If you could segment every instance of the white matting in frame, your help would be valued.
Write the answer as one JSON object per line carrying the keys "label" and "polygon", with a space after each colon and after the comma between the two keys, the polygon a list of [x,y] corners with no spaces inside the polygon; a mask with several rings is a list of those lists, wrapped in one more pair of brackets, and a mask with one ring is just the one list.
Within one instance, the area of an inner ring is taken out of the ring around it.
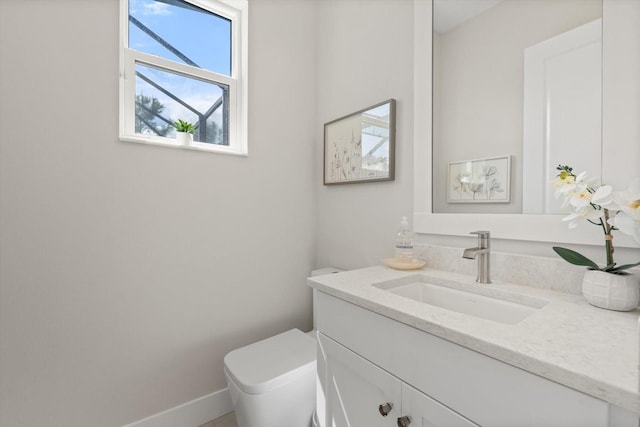
{"label": "white matting in frame", "polygon": [[499,157],[453,162],[448,164],[447,193],[447,201],[451,203],[508,203],[510,199],[510,183],[511,161],[510,156]]}

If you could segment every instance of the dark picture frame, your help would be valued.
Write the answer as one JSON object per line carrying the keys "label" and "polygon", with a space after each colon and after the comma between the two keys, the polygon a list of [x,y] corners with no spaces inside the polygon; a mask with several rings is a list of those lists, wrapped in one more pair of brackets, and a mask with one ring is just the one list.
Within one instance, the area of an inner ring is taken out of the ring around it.
{"label": "dark picture frame", "polygon": [[395,179],[395,155],[396,103],[395,99],[389,99],[351,114],[324,124],[324,154],[323,181],[324,185],[328,185],[385,181],[391,181]]}

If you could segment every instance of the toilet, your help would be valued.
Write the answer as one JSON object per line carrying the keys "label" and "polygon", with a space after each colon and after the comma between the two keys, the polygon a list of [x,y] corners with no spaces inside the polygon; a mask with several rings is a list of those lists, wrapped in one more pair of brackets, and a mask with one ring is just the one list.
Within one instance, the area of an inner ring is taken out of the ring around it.
{"label": "toilet", "polygon": [[[293,329],[263,340],[229,352],[224,359],[224,371],[236,417],[238,427],[303,427],[316,426],[315,414],[316,396],[316,346],[314,321],[314,330],[308,333]],[[312,271],[312,276],[335,273],[340,271],[331,267]]]}
{"label": "toilet", "polygon": [[283,333],[232,351],[224,358],[224,370],[236,417],[238,427],[309,427],[315,406],[316,356],[316,347],[315,340],[298,329],[292,329]]}

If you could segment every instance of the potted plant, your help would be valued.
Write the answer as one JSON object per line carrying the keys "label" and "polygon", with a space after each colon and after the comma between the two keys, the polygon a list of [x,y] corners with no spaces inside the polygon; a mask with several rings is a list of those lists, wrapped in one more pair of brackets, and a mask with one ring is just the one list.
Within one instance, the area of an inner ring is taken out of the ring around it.
{"label": "potted plant", "polygon": [[184,145],[190,145],[193,141],[193,132],[195,131],[195,127],[192,123],[179,119],[173,124],[173,125],[176,130],[176,140],[179,144]]}
{"label": "potted plant", "polygon": [[603,229],[606,255],[606,265],[602,267],[576,251],[560,247],[553,247],[554,251],[565,260],[572,264],[587,267],[583,282],[583,294],[589,303],[595,306],[612,310],[625,311],[633,310],[640,302],[640,277],[625,270],[640,265],[640,262],[618,266],[614,261],[613,232],[617,230],[632,236],[640,244],[640,178],[635,179],[626,191],[614,192],[612,186],[604,185],[595,188],[589,185],[585,172],[575,175],[572,167],[560,165],[556,168],[559,172],[552,184],[556,190],[556,198],[563,198],[563,206],[569,206],[572,212],[562,220],[569,222],[569,228],[575,228],[582,219]]}

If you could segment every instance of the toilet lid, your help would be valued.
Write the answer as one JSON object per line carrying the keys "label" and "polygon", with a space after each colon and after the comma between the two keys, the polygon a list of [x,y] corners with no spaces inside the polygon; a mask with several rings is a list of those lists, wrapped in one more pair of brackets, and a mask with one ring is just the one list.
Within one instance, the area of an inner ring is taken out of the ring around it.
{"label": "toilet lid", "polygon": [[297,329],[293,329],[283,333],[232,351],[225,356],[224,360],[225,370],[238,387],[247,393],[256,394],[267,392],[295,380],[301,376],[315,371],[316,363],[316,345],[314,339]]}

